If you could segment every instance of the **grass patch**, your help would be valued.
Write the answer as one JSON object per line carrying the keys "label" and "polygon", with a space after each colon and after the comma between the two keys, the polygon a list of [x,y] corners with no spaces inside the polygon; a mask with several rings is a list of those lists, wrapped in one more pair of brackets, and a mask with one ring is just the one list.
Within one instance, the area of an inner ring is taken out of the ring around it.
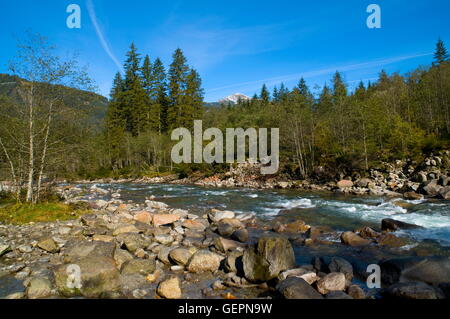
{"label": "grass patch", "polygon": [[65,220],[75,219],[82,215],[90,212],[87,208],[74,205],[69,205],[59,202],[47,202],[35,204],[34,205],[25,203],[14,203],[2,201],[0,204],[0,222],[8,224],[24,224],[32,222],[48,222],[60,220],[60,221]]}

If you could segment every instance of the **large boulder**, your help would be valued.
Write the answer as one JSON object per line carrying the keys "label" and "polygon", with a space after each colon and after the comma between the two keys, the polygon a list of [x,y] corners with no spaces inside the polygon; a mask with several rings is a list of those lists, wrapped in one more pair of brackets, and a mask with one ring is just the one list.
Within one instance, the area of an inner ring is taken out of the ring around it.
{"label": "large boulder", "polygon": [[438,184],[438,179],[433,179],[430,181],[426,182],[424,188],[423,186],[423,190],[428,196],[432,196],[433,197],[439,195],[439,193],[442,188],[443,187]]}
{"label": "large boulder", "polygon": [[[96,298],[107,297],[109,293],[118,291],[120,287],[119,273],[113,258],[102,256],[91,256],[77,260],[76,264],[64,265],[57,266],[54,271],[54,275],[57,288],[62,295],[67,297],[82,296],[89,298]],[[79,286],[77,280],[77,273],[80,277]]]}
{"label": "large boulder", "polygon": [[344,259],[339,257],[333,257],[331,260],[330,264],[328,266],[330,272],[335,272],[342,273],[344,274],[346,279],[350,281],[352,280],[353,276],[353,268],[351,264],[351,263]]}
{"label": "large boulder", "polygon": [[223,211],[215,209],[212,209],[210,213],[208,215],[209,219],[213,222],[218,222],[223,219],[228,218],[228,219],[233,218],[235,217],[235,213],[231,211]]}
{"label": "large boulder", "polygon": [[37,246],[43,250],[48,252],[51,253],[55,253],[59,251],[59,247],[58,245],[53,238],[47,238],[38,242]]}
{"label": "large boulder", "polygon": [[407,229],[405,230],[412,229],[419,229],[424,227],[422,227],[417,225],[404,222],[388,218],[384,219],[383,218],[381,225],[381,229],[384,231],[396,231],[402,229]]}
{"label": "large boulder", "polygon": [[344,274],[336,272],[333,272],[328,274],[322,278],[316,283],[318,291],[322,294],[328,294],[329,292],[336,291],[343,291],[345,290],[346,282],[346,278]]}
{"label": "large boulder", "polygon": [[169,256],[170,260],[174,261],[176,264],[181,265],[183,266],[187,264],[192,255],[192,252],[188,249],[180,247],[181,248],[176,248],[170,251]]}
{"label": "large boulder", "polygon": [[243,261],[245,277],[251,281],[257,282],[270,280],[277,277],[280,272],[290,269],[295,267],[295,261],[294,252],[290,243],[286,238],[278,237],[261,237],[255,247],[248,248],[244,253]]}
{"label": "large boulder", "polygon": [[450,200],[450,186],[444,186],[446,187],[442,187],[442,188],[439,192],[441,198],[446,200]]}
{"label": "large boulder", "polygon": [[288,278],[278,283],[276,287],[277,291],[287,299],[323,299],[322,295],[313,288],[304,280],[300,278],[296,277],[288,277]]}
{"label": "large boulder", "polygon": [[421,194],[419,194],[415,192],[405,192],[403,195],[404,198],[408,200],[421,200],[425,197]]}
{"label": "large boulder", "polygon": [[399,258],[390,259],[380,263],[381,271],[382,281],[388,284],[419,281],[434,285],[450,282],[450,258],[446,257],[405,257]]}
{"label": "large boulder", "polygon": [[213,272],[218,271],[221,261],[225,258],[221,256],[208,250],[199,250],[191,257],[187,266],[188,271],[195,273],[208,272],[208,271]]}

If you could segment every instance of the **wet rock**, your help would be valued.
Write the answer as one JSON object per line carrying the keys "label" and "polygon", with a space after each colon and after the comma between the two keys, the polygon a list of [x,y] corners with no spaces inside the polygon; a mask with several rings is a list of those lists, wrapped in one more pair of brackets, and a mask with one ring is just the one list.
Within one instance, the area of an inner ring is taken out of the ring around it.
{"label": "wet rock", "polygon": [[344,274],[342,273],[333,272],[328,274],[322,278],[317,282],[317,290],[322,294],[327,294],[332,291],[343,291],[345,290],[346,282],[346,278]]}
{"label": "wet rock", "polygon": [[44,298],[50,296],[52,292],[52,286],[51,282],[47,278],[35,277],[36,278],[31,278],[31,279],[28,283],[27,289],[26,290],[26,294],[28,298],[33,299]]}
{"label": "wet rock", "polygon": [[410,200],[421,200],[425,197],[421,194],[420,194],[413,192],[405,192],[403,195],[404,198]]}
{"label": "wet rock", "polygon": [[370,244],[370,241],[361,237],[353,232],[349,231],[348,231],[341,234],[341,242],[347,245],[352,246],[361,246]]}
{"label": "wet rock", "polygon": [[121,235],[117,238],[119,242],[123,243],[123,245],[129,252],[134,253],[139,249],[142,249],[146,247],[150,244],[150,240],[149,240],[145,238],[141,235],[136,233],[126,233]]}
{"label": "wet rock", "polygon": [[243,243],[247,242],[249,237],[248,231],[245,229],[239,229],[235,231],[234,231],[232,235],[231,236],[232,239]]}
{"label": "wet rock", "polygon": [[276,287],[277,291],[287,299],[323,299],[323,297],[303,279],[295,277],[288,277],[288,278],[278,283]]}
{"label": "wet rock", "polygon": [[31,246],[29,245],[22,245],[18,247],[17,246],[18,251],[22,253],[31,253],[33,250]]}
{"label": "wet rock", "polygon": [[393,284],[399,282],[404,282],[421,281],[429,284],[436,285],[448,282],[450,277],[450,259],[447,257],[404,257],[402,258],[398,258],[390,259],[380,263],[382,279],[382,281],[388,284]]}
{"label": "wet rock", "polygon": [[360,236],[366,239],[373,239],[378,237],[379,235],[380,237],[380,233],[376,231],[369,227],[364,227],[358,231]]}
{"label": "wet rock", "polygon": [[424,227],[422,227],[417,225],[411,224],[396,220],[387,218],[388,219],[383,219],[381,225],[381,229],[384,231],[396,231],[400,229],[419,229]]}
{"label": "wet rock", "polygon": [[319,278],[316,273],[311,271],[304,268],[295,268],[297,269],[293,269],[285,271],[279,274],[278,279],[280,280],[284,280],[290,277],[295,277],[300,278],[304,280],[309,284],[311,285],[318,280],[319,280]]}
{"label": "wet rock", "polygon": [[234,229],[232,225],[227,223],[219,223],[217,228],[218,232],[221,236],[228,237],[232,235],[234,231]]}
{"label": "wet rock", "polygon": [[440,299],[444,298],[442,292],[434,287],[422,282],[411,282],[407,283],[398,283],[391,286],[386,290],[385,295],[388,297],[407,299]]}
{"label": "wet rock", "polygon": [[286,232],[295,233],[305,233],[310,227],[309,225],[305,225],[307,224],[303,221],[301,220],[297,220],[294,222],[290,223],[285,226],[285,230]]}
{"label": "wet rock", "polygon": [[121,274],[125,275],[132,274],[138,274],[143,275],[145,276],[154,272],[156,268],[156,266],[155,259],[133,259],[128,261],[124,262],[121,268]]}
{"label": "wet rock", "polygon": [[59,291],[62,295],[67,297],[82,296],[89,298],[98,298],[107,296],[108,293],[117,291],[120,287],[119,273],[112,258],[101,256],[91,256],[77,260],[75,265],[80,267],[80,285],[77,285],[77,282],[72,280],[74,272],[70,270],[73,265],[61,265],[54,270],[54,273],[56,285]]}
{"label": "wet rock", "polygon": [[386,233],[381,235],[377,238],[378,245],[385,246],[396,248],[402,247],[408,244],[409,242],[407,238],[402,237],[398,237],[390,233]]}
{"label": "wet rock", "polygon": [[446,186],[442,188],[439,192],[439,194],[441,198],[446,200],[450,200],[450,186]]}
{"label": "wet rock", "polygon": [[154,209],[158,209],[162,210],[163,209],[167,209],[168,207],[168,205],[164,203],[155,201],[147,200],[145,202],[147,206],[148,207]]}
{"label": "wet rock", "polygon": [[159,251],[157,256],[160,261],[167,265],[170,265],[171,263],[170,258],[169,260],[169,255],[172,249],[174,249],[174,248],[163,246],[162,247]]}
{"label": "wet rock", "polygon": [[55,241],[51,238],[47,238],[39,242],[37,245],[41,249],[50,253],[54,253],[58,252],[60,248],[59,247]]}
{"label": "wet rock", "polygon": [[221,256],[208,250],[198,250],[191,258],[187,266],[188,271],[196,273],[207,272],[213,272],[218,271],[221,261],[225,258]]}
{"label": "wet rock", "polygon": [[159,226],[172,224],[180,219],[180,217],[179,215],[171,214],[156,214],[154,215],[153,216],[153,224],[155,227],[159,227]]}
{"label": "wet rock", "polygon": [[330,262],[328,266],[330,272],[343,273],[345,276],[346,280],[351,281],[353,277],[353,268],[351,264],[346,260],[342,258],[337,257],[333,257]]}
{"label": "wet rock", "polygon": [[169,258],[175,262],[176,264],[181,265],[183,266],[187,264],[192,255],[192,253],[189,249],[183,248],[177,248],[172,250],[171,250],[169,254]]}
{"label": "wet rock", "polygon": [[243,260],[242,262],[243,256],[243,252],[237,251],[233,251],[228,254],[228,255],[225,261],[224,266],[226,271],[235,273],[244,275],[243,266]]}
{"label": "wet rock", "polygon": [[286,230],[286,226],[278,221],[274,223],[274,225],[272,229],[273,229],[274,232],[280,233],[285,231]]}
{"label": "wet rock", "polygon": [[294,268],[295,263],[294,252],[290,243],[287,239],[280,237],[263,237],[258,240],[256,246],[248,248],[244,253],[243,260],[245,276],[248,280],[257,282],[262,281],[267,281],[277,277],[280,272]]}
{"label": "wet rock", "polygon": [[354,299],[354,298],[342,291],[332,291],[328,293],[327,293],[325,297],[327,299]]}
{"label": "wet rock", "polygon": [[366,297],[365,293],[363,289],[357,285],[351,285],[348,289],[347,291],[348,295],[352,297],[354,299],[365,299]]}
{"label": "wet rock", "polygon": [[182,297],[182,293],[180,285],[180,279],[175,276],[163,281],[158,285],[157,292],[161,297],[168,299],[179,299]]}

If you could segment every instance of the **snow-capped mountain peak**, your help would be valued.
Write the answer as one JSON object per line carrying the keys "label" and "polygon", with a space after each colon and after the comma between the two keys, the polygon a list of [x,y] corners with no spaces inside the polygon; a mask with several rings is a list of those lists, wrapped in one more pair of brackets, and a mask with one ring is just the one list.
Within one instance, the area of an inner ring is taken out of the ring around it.
{"label": "snow-capped mountain peak", "polygon": [[237,104],[239,100],[247,100],[251,99],[247,96],[243,94],[239,93],[236,93],[219,100],[220,103],[230,103]]}

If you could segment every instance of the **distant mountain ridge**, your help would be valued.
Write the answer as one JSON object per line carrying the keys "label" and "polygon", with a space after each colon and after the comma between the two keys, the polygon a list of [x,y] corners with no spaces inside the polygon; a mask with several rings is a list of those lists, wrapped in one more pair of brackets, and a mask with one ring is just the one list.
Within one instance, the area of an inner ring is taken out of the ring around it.
{"label": "distant mountain ridge", "polygon": [[[92,92],[80,90],[68,87],[63,87],[68,92],[66,101],[64,101],[66,105],[77,110],[85,112],[87,111],[93,123],[98,124],[102,122],[106,115],[107,108],[109,103],[107,98],[98,94]],[[2,95],[10,98],[14,101],[19,101],[19,96],[17,91],[18,77],[7,74],[0,74],[0,95]]]}
{"label": "distant mountain ridge", "polygon": [[240,100],[243,101],[251,99],[247,96],[241,93],[236,93],[231,95],[230,95],[218,101],[220,103],[228,103],[237,104]]}

